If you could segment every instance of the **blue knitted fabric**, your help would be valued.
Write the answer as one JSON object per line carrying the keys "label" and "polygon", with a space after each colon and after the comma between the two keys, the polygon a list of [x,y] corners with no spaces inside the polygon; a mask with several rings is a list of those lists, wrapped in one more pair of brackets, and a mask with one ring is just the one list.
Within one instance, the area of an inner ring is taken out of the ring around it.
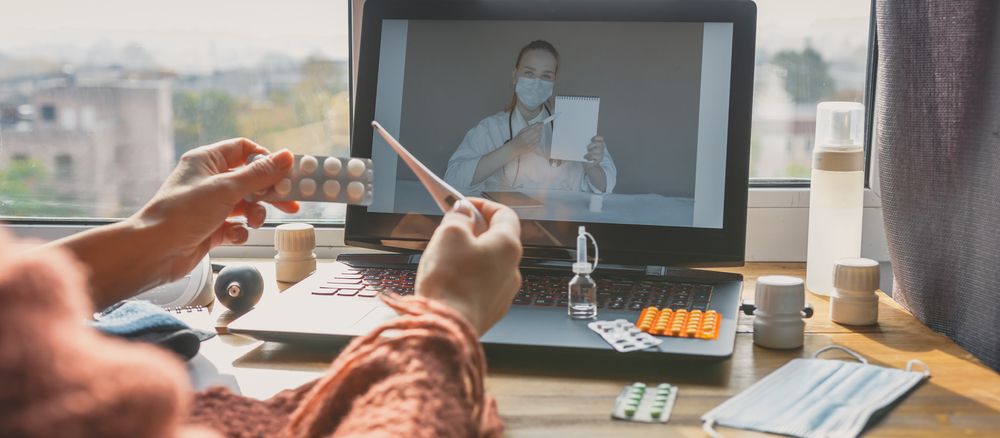
{"label": "blue knitted fabric", "polygon": [[165,310],[146,301],[125,301],[108,311],[106,311],[100,319],[90,324],[96,328],[108,334],[131,337],[150,332],[156,332],[173,331],[191,328]]}

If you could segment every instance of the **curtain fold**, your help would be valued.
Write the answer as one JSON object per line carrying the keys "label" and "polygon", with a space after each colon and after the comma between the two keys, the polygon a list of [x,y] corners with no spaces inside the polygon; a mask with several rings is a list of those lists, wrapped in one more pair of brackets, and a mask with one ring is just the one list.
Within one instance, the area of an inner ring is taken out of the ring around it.
{"label": "curtain fold", "polygon": [[876,7],[878,46],[877,112],[880,180],[885,228],[894,275],[893,298],[931,328],[947,335],[994,370],[1000,371],[1000,30],[1000,2],[993,0],[878,0]]}

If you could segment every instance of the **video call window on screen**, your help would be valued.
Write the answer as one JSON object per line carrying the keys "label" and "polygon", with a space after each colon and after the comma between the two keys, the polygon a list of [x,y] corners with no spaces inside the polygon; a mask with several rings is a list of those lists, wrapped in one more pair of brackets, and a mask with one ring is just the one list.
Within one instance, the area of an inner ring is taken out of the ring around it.
{"label": "video call window on screen", "polygon": [[[733,28],[732,23],[665,22],[576,22],[383,20],[382,27],[375,118],[432,171],[468,196],[485,196],[514,207],[522,219],[704,228],[722,228],[725,182]],[[440,211],[412,172],[398,161],[387,144],[375,137],[371,154],[377,165],[375,198],[369,212],[440,215]]]}

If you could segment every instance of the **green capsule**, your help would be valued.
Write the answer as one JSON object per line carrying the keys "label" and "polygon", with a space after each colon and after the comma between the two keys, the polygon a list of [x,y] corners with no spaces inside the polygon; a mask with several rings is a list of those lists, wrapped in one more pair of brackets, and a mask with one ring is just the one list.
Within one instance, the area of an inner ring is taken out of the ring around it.
{"label": "green capsule", "polygon": [[627,406],[624,411],[625,415],[628,416],[633,416],[635,413],[637,408],[633,406]]}
{"label": "green capsule", "polygon": [[632,388],[637,389],[645,390],[646,386],[646,384],[641,382],[637,382],[632,384]]}
{"label": "green capsule", "polygon": [[665,408],[666,402],[660,401],[655,401],[652,406],[653,409],[657,409],[662,410]]}
{"label": "green capsule", "polygon": [[662,409],[658,409],[654,408],[655,409],[651,410],[650,415],[652,418],[660,418],[663,412]]}
{"label": "green capsule", "polygon": [[667,395],[657,395],[654,400],[654,402],[663,402],[665,403],[667,401],[668,397]]}
{"label": "green capsule", "polygon": [[662,390],[663,389],[668,389],[672,386],[670,384],[666,383],[662,383],[658,385],[657,388]]}
{"label": "green capsule", "polygon": [[640,394],[632,393],[627,396],[631,403],[631,401],[635,401],[636,403],[643,398],[643,394]]}

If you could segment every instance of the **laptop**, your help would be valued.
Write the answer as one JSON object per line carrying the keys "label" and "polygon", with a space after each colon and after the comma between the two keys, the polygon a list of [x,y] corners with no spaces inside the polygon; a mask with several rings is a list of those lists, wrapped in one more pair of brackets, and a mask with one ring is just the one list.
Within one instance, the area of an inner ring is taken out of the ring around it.
{"label": "laptop", "polygon": [[[725,360],[732,356],[742,283],[741,275],[693,268],[743,265],[745,246],[756,8],[753,2],[734,1],[556,0],[459,1],[367,0],[363,12],[351,155],[371,158],[375,164],[374,197],[370,207],[348,206],[344,241],[351,245],[385,252],[341,256],[336,263],[322,265],[315,274],[229,324],[229,332],[280,342],[338,340],[363,335],[396,314],[376,297],[385,290],[412,295],[416,264],[442,214],[420,182],[369,124],[376,119],[431,170],[468,195],[535,200],[542,205],[515,209],[522,221],[524,283],[506,316],[481,337],[484,347],[619,354],[583,321],[567,317],[566,284],[570,278],[578,226],[585,226],[599,244],[600,264],[592,275],[599,284],[597,319],[636,321],[646,307],[719,314],[717,339],[662,335],[663,344],[627,355]],[[578,96],[598,102],[597,126],[561,115],[553,122],[595,129],[603,138],[606,152],[598,164],[606,179],[593,179],[578,161],[545,160],[546,137],[551,135],[551,124],[546,124],[535,150],[508,162],[486,179],[470,180],[478,155],[499,148],[529,124],[561,109],[551,106],[555,96]],[[513,97],[524,78],[535,75],[553,86],[549,100],[533,111]],[[530,60],[532,75],[514,70],[522,49],[530,44],[549,61]]]}

